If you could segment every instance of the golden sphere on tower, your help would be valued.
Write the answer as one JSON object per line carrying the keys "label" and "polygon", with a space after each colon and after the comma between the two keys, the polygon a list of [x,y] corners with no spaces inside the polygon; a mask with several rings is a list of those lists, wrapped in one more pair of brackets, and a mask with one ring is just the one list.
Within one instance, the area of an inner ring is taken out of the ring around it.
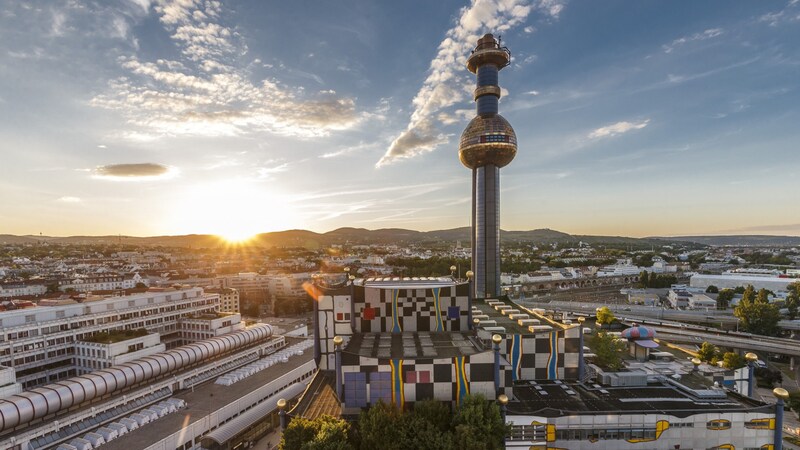
{"label": "golden sphere on tower", "polygon": [[789,396],[789,394],[787,390],[783,388],[779,387],[774,389],[773,390],[773,395],[777,398],[784,400],[788,400]]}
{"label": "golden sphere on tower", "polygon": [[488,116],[478,116],[472,119],[462,134],[459,149],[459,158],[464,166],[471,169],[491,164],[501,168],[510,163],[515,157],[517,150],[517,140],[513,128],[504,117],[498,114]]}
{"label": "golden sphere on tower", "polygon": [[506,405],[509,401],[509,397],[504,394],[502,394],[498,396],[498,402],[502,405]]}
{"label": "golden sphere on tower", "polygon": [[492,342],[495,344],[500,344],[502,341],[502,336],[501,336],[498,334],[494,334],[492,337]]}
{"label": "golden sphere on tower", "polygon": [[758,356],[755,353],[749,352],[745,354],[745,359],[749,362],[754,362],[758,360]]}
{"label": "golden sphere on tower", "polygon": [[472,279],[474,276],[474,272],[470,270],[470,271],[465,272],[468,279]]}
{"label": "golden sphere on tower", "polygon": [[337,335],[333,338],[333,342],[336,347],[341,346],[343,342],[343,338],[342,337]]}

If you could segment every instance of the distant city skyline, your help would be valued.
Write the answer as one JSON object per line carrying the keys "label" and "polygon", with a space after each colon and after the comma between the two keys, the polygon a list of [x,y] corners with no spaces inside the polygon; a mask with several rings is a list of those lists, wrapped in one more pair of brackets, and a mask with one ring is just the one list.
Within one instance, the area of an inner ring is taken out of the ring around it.
{"label": "distant city skyline", "polygon": [[218,2],[129,0],[95,3],[66,1],[10,2],[0,8],[0,234],[91,235],[135,235],[217,234],[240,239],[256,233],[296,228],[322,232],[344,227],[432,230],[470,226],[470,177],[457,160],[459,134],[474,114],[473,81],[463,64],[479,35],[497,33],[513,50],[511,66],[503,71],[501,111],[516,129],[519,145],[515,163],[502,170],[500,228],[507,230],[553,229],[573,234],[632,236],[734,234],[800,235],[799,182],[800,100],[800,0],[752,2],[694,3],[611,1],[599,5],[558,0],[490,0],[430,2]]}

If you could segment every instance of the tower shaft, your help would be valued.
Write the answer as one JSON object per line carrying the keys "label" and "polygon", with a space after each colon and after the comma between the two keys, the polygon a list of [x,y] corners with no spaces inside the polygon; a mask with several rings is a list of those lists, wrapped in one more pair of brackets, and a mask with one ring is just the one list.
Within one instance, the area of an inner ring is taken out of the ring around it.
{"label": "tower shaft", "polygon": [[513,128],[498,112],[501,90],[499,86],[499,71],[510,63],[510,52],[505,48],[501,48],[498,42],[490,33],[481,38],[467,61],[467,67],[477,78],[475,93],[477,115],[462,133],[459,151],[459,157],[463,164],[472,170],[472,213],[471,217],[472,233],[472,247],[473,295],[477,298],[498,297],[501,291],[500,278],[500,169],[512,161],[517,151],[516,137]]}

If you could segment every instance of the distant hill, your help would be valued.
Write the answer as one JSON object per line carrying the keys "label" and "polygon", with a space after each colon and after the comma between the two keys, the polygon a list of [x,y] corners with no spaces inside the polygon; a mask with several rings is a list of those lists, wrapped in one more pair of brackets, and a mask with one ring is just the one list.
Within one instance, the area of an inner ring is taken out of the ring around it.
{"label": "distant hill", "polygon": [[692,242],[705,245],[724,246],[765,246],[788,247],[800,246],[800,236],[785,236],[763,235],[732,235],[728,236],[722,235],[720,236],[688,236],[666,237],[657,237],[656,239],[675,241]]}
{"label": "distant hill", "polygon": [[[470,227],[464,227],[424,232],[414,230],[391,228],[373,230],[346,227],[323,233],[318,233],[306,230],[290,230],[258,234],[250,241],[250,245],[269,247],[292,247],[319,248],[337,244],[359,244],[363,245],[380,244],[446,243],[453,244],[459,241],[467,248],[470,244]],[[0,244],[24,244],[42,242],[57,244],[90,245],[94,244],[109,245],[120,244],[127,245],[204,248],[215,248],[231,245],[216,235],[192,235],[138,237],[126,236],[73,236],[65,237],[0,235]],[[661,245],[665,242],[659,238],[648,238],[644,239],[616,236],[601,236],[573,235],[549,229],[538,229],[525,231],[511,231],[501,230],[501,241],[508,243],[521,243],[546,244],[576,242],[581,241],[592,244],[600,243],[637,246]]]}

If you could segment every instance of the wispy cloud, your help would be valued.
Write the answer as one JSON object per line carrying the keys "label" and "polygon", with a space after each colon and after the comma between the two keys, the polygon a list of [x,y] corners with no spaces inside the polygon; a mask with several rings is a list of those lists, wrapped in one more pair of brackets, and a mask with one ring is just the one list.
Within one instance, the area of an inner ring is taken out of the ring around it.
{"label": "wispy cloud", "polygon": [[636,122],[621,121],[607,126],[598,128],[589,133],[588,138],[593,139],[614,136],[628,132],[632,130],[637,130],[645,128],[649,124],[650,120],[646,119],[642,121]]}
{"label": "wispy cloud", "polygon": [[72,196],[63,196],[58,199],[58,201],[66,203],[79,203],[83,200],[81,198]]}
{"label": "wispy cloud", "polygon": [[448,141],[448,136],[436,127],[441,124],[440,113],[451,106],[463,102],[469,92],[469,77],[463,69],[469,51],[483,32],[490,31],[497,33],[502,33],[523,23],[533,9],[538,9],[556,19],[563,8],[563,2],[554,0],[540,0],[534,5],[525,0],[474,0],[470,6],[462,8],[455,26],[448,31],[444,40],[440,43],[436,57],[431,61],[428,76],[412,102],[414,110],[407,128],[395,138],[384,155],[377,163],[378,167],[429,152]]}
{"label": "wispy cloud", "polygon": [[[154,62],[142,61],[135,56],[121,57],[119,63],[130,74],[111,81],[107,92],[92,99],[91,105],[120,111],[136,129],[126,131],[126,135],[139,140],[166,135],[239,135],[257,130],[302,137],[325,135],[331,131],[351,128],[361,121],[353,98],[341,97],[332,90],[324,90],[308,95],[302,87],[288,86],[269,78],[252,83],[250,71],[233,63],[249,51],[241,36],[234,30],[221,24],[224,11],[220,2],[171,1],[161,0],[154,5],[161,21],[181,51],[183,60],[158,59]],[[307,77],[321,83],[320,77],[303,72]]]}
{"label": "wispy cloud", "polygon": [[797,7],[800,3],[800,0],[790,0],[784,8],[779,11],[764,14],[759,18],[759,22],[768,23],[770,26],[775,27],[784,22],[796,22],[800,21],[800,12]]}
{"label": "wispy cloud", "polygon": [[674,40],[669,44],[664,44],[662,47],[665,53],[671,53],[678,47],[691,42],[711,39],[722,35],[725,31],[721,28],[711,28],[713,29],[708,29],[702,32],[695,33],[691,35],[682,37]]}

